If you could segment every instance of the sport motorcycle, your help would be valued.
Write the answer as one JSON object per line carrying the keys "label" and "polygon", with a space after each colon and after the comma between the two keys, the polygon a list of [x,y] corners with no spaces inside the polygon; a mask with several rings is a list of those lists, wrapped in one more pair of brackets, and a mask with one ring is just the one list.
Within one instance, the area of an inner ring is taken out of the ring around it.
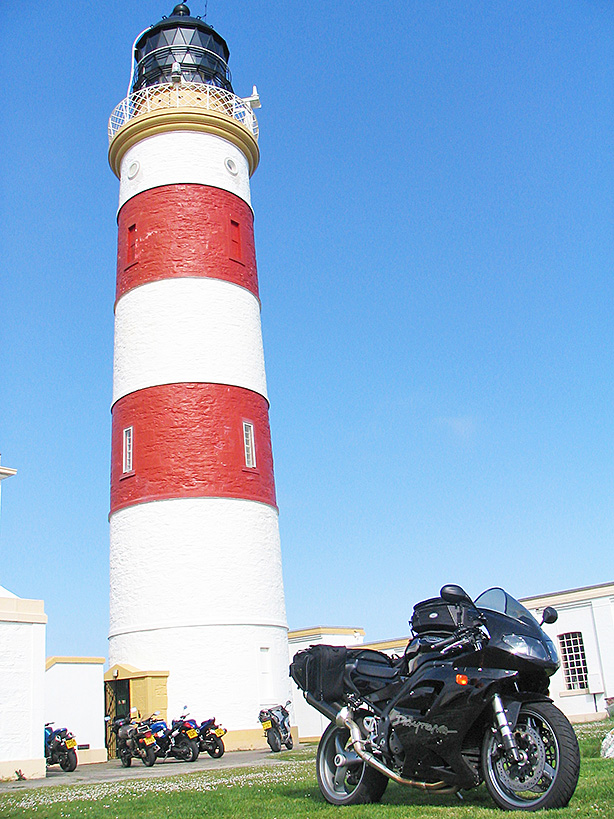
{"label": "sport motorcycle", "polygon": [[173,720],[170,728],[165,721],[159,718],[159,711],[146,721],[150,728],[157,744],[156,757],[161,758],[173,757],[183,762],[193,762],[197,760],[200,752],[198,740],[198,732],[189,721],[185,713],[177,720]]}
{"label": "sport motorcycle", "polygon": [[262,709],[259,714],[259,718],[266,736],[271,751],[276,753],[280,751],[283,743],[289,751],[293,748],[293,738],[291,732],[290,719],[290,715],[287,709],[291,702],[287,701],[285,706],[277,705],[267,709]]}
{"label": "sport motorcycle", "polygon": [[188,720],[198,732],[199,751],[205,751],[213,758],[221,758],[225,752],[225,747],[222,737],[228,732],[224,728],[216,724],[215,717],[202,722],[199,726],[195,720]]}
{"label": "sport motorcycle", "polygon": [[554,623],[558,615],[550,606],[543,611],[541,625],[521,604],[501,588],[488,589],[473,602],[462,588],[452,584],[442,587],[440,596],[415,605],[411,622],[413,637],[400,658],[369,649],[317,645],[296,654],[289,672],[309,703],[332,721],[320,739],[316,762],[318,784],[325,799],[332,804],[347,805],[380,801],[389,780],[442,794],[473,788],[484,781],[492,799],[501,809],[533,811],[565,807],[573,794],[579,777],[580,756],[576,736],[570,723],[548,696],[549,679],[561,665],[554,645],[541,628],[542,623]]}
{"label": "sport motorcycle", "polygon": [[45,749],[46,765],[59,764],[62,769],[67,772],[71,772],[75,770],[78,762],[76,753],[77,743],[73,733],[64,728],[53,730],[53,722],[45,723]]}

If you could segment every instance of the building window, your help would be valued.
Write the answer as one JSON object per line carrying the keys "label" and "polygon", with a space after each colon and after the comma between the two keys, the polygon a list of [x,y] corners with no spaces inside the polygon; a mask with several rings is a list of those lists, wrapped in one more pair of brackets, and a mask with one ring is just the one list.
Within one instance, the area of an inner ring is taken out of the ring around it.
{"label": "building window", "polygon": [[563,634],[557,636],[560,644],[563,669],[565,682],[567,690],[583,690],[588,688],[588,672],[583,640],[581,632],[571,632]]}
{"label": "building window", "polygon": [[125,474],[133,471],[133,426],[123,429],[123,473]]}
{"label": "building window", "polygon": [[247,468],[255,468],[256,466],[255,445],[254,438],[254,425],[248,422],[243,422],[243,434],[244,440],[245,462]]}
{"label": "building window", "polygon": [[129,265],[135,262],[136,254],[136,224],[128,226],[128,240],[127,247],[126,264]]}
{"label": "building window", "polygon": [[230,222],[230,251],[229,249],[230,258],[236,261],[243,262],[242,253],[241,229],[238,221],[231,219]]}

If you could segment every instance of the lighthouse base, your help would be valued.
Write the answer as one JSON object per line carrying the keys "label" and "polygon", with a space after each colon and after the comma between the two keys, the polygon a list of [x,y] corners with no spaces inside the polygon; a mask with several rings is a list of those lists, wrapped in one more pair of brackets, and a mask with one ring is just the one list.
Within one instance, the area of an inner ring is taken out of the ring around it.
{"label": "lighthouse base", "polygon": [[213,716],[230,731],[257,729],[259,709],[289,700],[288,647],[283,595],[277,509],[254,501],[219,498],[158,500],[125,508],[111,515],[111,624],[109,640],[110,667],[118,664],[167,672],[168,718],[177,718],[186,706],[192,717],[201,721]]}

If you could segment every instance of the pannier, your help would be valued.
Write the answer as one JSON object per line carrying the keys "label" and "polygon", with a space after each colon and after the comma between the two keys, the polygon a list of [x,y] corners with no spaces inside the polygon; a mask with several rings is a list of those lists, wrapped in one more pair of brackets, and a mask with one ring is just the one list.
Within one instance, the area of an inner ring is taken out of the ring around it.
{"label": "pannier", "polygon": [[458,629],[475,625],[480,622],[479,613],[474,607],[468,604],[461,604],[457,605],[449,603],[438,597],[426,600],[416,604],[410,621],[410,625],[414,633],[419,635],[432,632],[441,633],[452,633]]}
{"label": "pannier", "polygon": [[290,667],[290,675],[300,689],[309,693],[318,700],[322,701],[333,702],[342,700],[344,692],[343,680],[348,650],[343,646],[316,645],[298,652],[294,657]]}

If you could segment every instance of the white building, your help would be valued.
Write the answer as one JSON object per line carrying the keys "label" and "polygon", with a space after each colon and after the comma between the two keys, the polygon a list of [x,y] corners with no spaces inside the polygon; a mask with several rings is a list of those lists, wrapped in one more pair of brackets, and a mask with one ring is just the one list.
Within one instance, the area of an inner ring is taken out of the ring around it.
{"label": "white building", "polygon": [[0,779],[24,777],[28,779],[46,777],[46,767],[44,751],[44,693],[46,617],[42,600],[22,599],[0,586]]}
{"label": "white building", "polygon": [[614,697],[614,582],[521,599],[522,603],[539,619],[545,606],[553,606],[559,614],[556,624],[542,626],[558,648],[562,668],[552,677],[550,692],[555,704],[574,722],[589,721],[606,717],[606,698]]}

